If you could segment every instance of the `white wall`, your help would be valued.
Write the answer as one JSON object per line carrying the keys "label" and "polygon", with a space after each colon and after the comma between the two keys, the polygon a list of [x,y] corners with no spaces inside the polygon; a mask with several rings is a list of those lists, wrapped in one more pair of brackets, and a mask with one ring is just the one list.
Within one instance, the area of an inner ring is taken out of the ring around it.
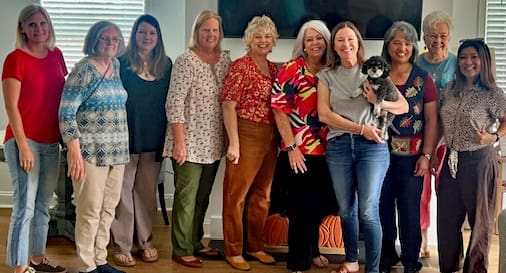
{"label": "white wall", "polygon": [[[186,47],[194,18],[201,10],[206,9],[217,10],[217,0],[146,0],[146,12],[154,15],[160,22],[167,54],[174,60]],[[444,10],[454,17],[455,28],[452,34],[451,50],[455,52],[458,45],[458,40],[465,37],[484,37],[484,0],[424,0],[423,15],[435,10]],[[5,57],[13,48],[17,18],[19,11],[27,4],[40,2],[35,0],[15,0],[10,1],[3,1],[0,17],[4,23],[0,29],[0,60],[2,64]],[[223,165],[219,173],[212,193],[210,206],[206,220],[210,227],[209,231],[212,238],[222,238],[221,227],[221,197],[223,174]],[[0,165],[0,206],[9,206],[12,193],[9,177],[4,163]],[[277,62],[283,62],[289,59],[293,40],[287,39],[280,39],[269,58]],[[240,39],[224,39],[223,48],[230,50],[233,59],[243,55],[245,51]],[[367,56],[381,53],[382,41],[365,41]],[[168,173],[166,184],[166,196],[168,207],[172,207],[172,195],[173,189],[172,176]],[[432,211],[432,224],[430,232],[430,243],[435,245],[435,198],[433,198]],[[4,108],[0,106],[0,129],[5,127],[7,120]],[[0,105],[3,105],[3,97],[0,97]],[[421,49],[424,43],[419,43]]]}

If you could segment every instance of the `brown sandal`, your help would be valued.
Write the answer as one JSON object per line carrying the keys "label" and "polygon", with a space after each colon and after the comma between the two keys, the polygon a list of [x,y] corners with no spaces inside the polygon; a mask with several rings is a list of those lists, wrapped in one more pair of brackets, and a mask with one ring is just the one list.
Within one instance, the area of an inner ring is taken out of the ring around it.
{"label": "brown sandal", "polygon": [[154,262],[158,260],[158,253],[157,249],[153,247],[150,247],[143,250],[141,250],[141,257],[144,262]]}
{"label": "brown sandal", "polygon": [[130,253],[116,253],[113,255],[113,259],[116,265],[124,267],[131,267],[136,265],[136,261],[135,260]]}

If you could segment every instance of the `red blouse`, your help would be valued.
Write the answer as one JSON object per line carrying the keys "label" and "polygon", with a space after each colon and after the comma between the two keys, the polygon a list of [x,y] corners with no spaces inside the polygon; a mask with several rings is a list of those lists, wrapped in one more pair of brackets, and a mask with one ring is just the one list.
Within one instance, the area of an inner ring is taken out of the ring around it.
{"label": "red blouse", "polygon": [[262,73],[248,53],[246,55],[236,60],[232,63],[230,71],[225,79],[223,88],[222,101],[237,101],[236,111],[239,118],[260,123],[273,124],[274,120],[272,110],[270,106],[271,102],[271,92],[273,83],[277,73],[276,65],[272,62],[268,61],[270,75],[268,76]]}

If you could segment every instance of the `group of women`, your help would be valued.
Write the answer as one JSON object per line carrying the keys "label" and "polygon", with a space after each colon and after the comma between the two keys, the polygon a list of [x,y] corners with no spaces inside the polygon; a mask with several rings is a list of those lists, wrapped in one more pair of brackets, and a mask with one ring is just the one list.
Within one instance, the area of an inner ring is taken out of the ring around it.
{"label": "group of women", "polygon": [[[277,261],[264,251],[263,233],[270,202],[270,191],[275,170],[285,173],[288,180],[289,249],[287,267],[291,272],[304,272],[312,266],[325,267],[329,262],[318,250],[319,225],[328,211],[328,192],[334,192],[341,218],[346,256],[337,273],[359,272],[358,249],[359,226],[364,235],[366,255],[365,272],[388,272],[400,259],[406,272],[420,271],[419,251],[427,252],[421,241],[424,228],[420,226],[420,201],[423,191],[430,191],[430,171],[440,177],[438,191],[438,228],[440,271],[458,272],[463,252],[461,226],[467,214],[472,231],[464,262],[464,272],[486,272],[490,237],[493,219],[497,155],[491,145],[506,133],[506,99],[493,80],[490,51],[483,40],[465,40],[460,45],[455,59],[447,52],[451,21],[444,13],[432,13],[424,21],[424,38],[429,51],[418,57],[417,31],[407,22],[395,22],[385,34],[382,55],[391,66],[390,79],[399,91],[397,101],[382,101],[381,109],[396,114],[388,142],[381,137],[382,132],[375,127],[371,104],[376,104],[376,96],[361,69],[365,56],[364,44],[359,31],[351,22],[341,22],[330,32],[322,21],[312,19],[302,26],[295,41],[291,60],[279,68],[267,58],[278,38],[276,27],[268,16],[256,16],[249,23],[242,38],[248,52],[232,63],[229,52],[221,49],[223,31],[220,18],[214,11],[203,11],[195,18],[188,48],[174,63],[166,56],[158,22],[150,15],[140,16],[135,23],[126,51],[121,32],[113,22],[99,21],[92,26],[86,36],[83,51],[87,56],[77,63],[68,77],[61,52],[54,45],[54,33],[48,13],[41,6],[29,5],[20,13],[16,49],[5,59],[2,82],[9,122],[6,135],[6,156],[14,187],[14,203],[9,232],[7,263],[18,272],[67,272],[45,259],[49,201],[57,181],[60,134],[67,151],[68,174],[73,180],[76,209],[76,242],[79,272],[122,273],[107,262],[107,247],[111,233],[115,264],[122,266],[134,266],[133,248],[137,248],[143,262],[157,261],[158,253],[152,242],[151,224],[155,208],[155,187],[162,157],[170,157],[173,165],[175,189],[172,219],[172,260],[185,266],[202,267],[204,258],[220,258],[220,251],[203,244],[203,223],[220,160],[226,156],[223,196],[223,224],[225,259],[236,270],[251,270],[243,254],[266,264],[273,264]],[[397,226],[394,214],[397,205],[402,256],[395,251]],[[436,147],[443,135],[448,152],[437,160]],[[359,88],[363,96],[351,96]],[[453,67],[455,76],[444,67]]]}

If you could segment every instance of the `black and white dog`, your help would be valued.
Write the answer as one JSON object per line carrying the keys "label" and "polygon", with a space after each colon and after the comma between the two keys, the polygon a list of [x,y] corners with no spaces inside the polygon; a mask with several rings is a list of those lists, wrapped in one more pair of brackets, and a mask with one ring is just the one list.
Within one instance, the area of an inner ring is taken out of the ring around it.
{"label": "black and white dog", "polygon": [[367,77],[377,97],[377,101],[373,106],[373,114],[375,118],[375,126],[383,131],[383,141],[388,138],[387,128],[392,126],[391,125],[395,115],[386,111],[382,111],[381,104],[384,101],[396,101],[398,98],[397,88],[393,84],[389,78],[390,66],[384,58],[380,56],[372,56],[362,65],[362,73],[367,75]]}

